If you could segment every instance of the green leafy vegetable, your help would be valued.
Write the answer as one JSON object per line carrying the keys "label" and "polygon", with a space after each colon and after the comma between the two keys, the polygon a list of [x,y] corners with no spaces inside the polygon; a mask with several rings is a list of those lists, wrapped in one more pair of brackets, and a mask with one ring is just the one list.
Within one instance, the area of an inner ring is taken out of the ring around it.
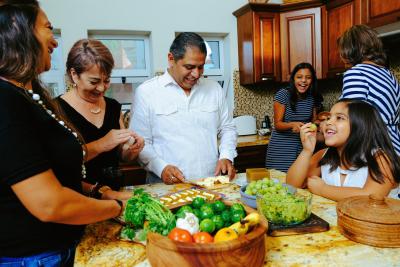
{"label": "green leafy vegetable", "polygon": [[[132,230],[146,228],[145,234],[147,230],[161,234],[166,235],[175,227],[176,223],[175,217],[169,209],[164,206],[156,199],[152,197],[142,189],[138,189],[134,191],[133,197],[128,200],[124,213],[124,219],[127,224],[127,228],[134,229]],[[145,221],[148,221],[148,226],[144,227]]]}

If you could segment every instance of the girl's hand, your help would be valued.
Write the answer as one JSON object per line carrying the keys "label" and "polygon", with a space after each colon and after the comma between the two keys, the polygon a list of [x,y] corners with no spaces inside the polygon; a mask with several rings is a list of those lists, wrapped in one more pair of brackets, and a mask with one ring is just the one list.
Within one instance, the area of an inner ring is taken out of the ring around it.
{"label": "girl's hand", "polygon": [[315,129],[313,129],[312,123],[306,123],[308,124],[304,124],[300,129],[300,138],[302,143],[303,149],[304,150],[311,152],[314,152],[315,147],[316,143],[316,133]]}
{"label": "girl's hand", "polygon": [[299,133],[301,128],[304,124],[303,122],[291,122],[292,130],[292,132],[297,133]]}
{"label": "girl's hand", "polygon": [[307,186],[310,192],[317,195],[321,195],[322,190],[325,185],[326,185],[325,183],[320,177],[316,176],[312,176],[307,179]]}

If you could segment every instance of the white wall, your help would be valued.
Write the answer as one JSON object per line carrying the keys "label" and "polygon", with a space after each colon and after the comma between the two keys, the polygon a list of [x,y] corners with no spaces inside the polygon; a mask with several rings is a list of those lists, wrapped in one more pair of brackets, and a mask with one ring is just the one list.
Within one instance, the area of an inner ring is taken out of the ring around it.
{"label": "white wall", "polygon": [[[248,0],[203,0],[199,1],[189,0],[73,0],[40,0],[41,5],[55,28],[61,30],[63,54],[64,63],[70,48],[75,41],[81,38],[86,38],[88,30],[122,30],[150,32],[150,41],[152,48],[151,60],[153,73],[166,70],[167,64],[167,55],[169,47],[175,36],[175,32],[190,31],[204,33],[226,33],[229,47],[230,74],[233,70],[238,69],[237,30],[236,19],[232,12],[246,4]],[[233,91],[232,86],[233,82],[231,76],[230,88],[228,94],[229,101],[233,107]]]}

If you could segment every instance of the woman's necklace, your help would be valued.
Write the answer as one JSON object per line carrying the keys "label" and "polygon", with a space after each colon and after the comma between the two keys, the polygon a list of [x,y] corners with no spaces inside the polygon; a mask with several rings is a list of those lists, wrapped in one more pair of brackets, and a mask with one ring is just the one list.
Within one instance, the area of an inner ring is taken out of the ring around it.
{"label": "woman's necklace", "polygon": [[97,106],[93,103],[87,101],[79,96],[78,91],[78,90],[75,86],[75,96],[79,101],[80,102],[85,103],[87,106],[87,103],[90,103],[92,107],[89,108],[89,110],[92,114],[96,114],[96,115],[100,113],[101,113],[102,109],[100,106]]}
{"label": "woman's necklace", "polygon": [[100,107],[93,107],[95,108],[91,108],[89,111],[93,114],[98,114],[102,111]]}
{"label": "woman's necklace", "polygon": [[[77,140],[81,147],[83,146],[83,145],[78,137],[78,134],[68,127],[68,125],[63,121],[47,107],[41,99],[39,94],[34,93],[32,89],[27,89],[24,84],[16,81],[11,81],[3,77],[0,77],[0,78],[21,88],[26,92],[30,93],[29,94],[35,102],[41,106],[46,112],[46,113],[54,119],[62,126],[72,134]],[[86,177],[86,168],[84,164],[84,162],[82,162],[82,172],[81,170],[82,178],[85,179]],[[83,158],[84,158],[86,154],[85,150],[83,149],[82,148]]]}

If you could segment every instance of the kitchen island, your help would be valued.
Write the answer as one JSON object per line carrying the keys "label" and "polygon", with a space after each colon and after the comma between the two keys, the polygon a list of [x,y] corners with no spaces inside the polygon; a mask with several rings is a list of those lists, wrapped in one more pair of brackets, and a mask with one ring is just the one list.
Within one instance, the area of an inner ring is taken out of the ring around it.
{"label": "kitchen island", "polygon": [[[266,250],[265,266],[375,266],[400,266],[400,248],[377,248],[357,243],[349,240],[340,234],[336,225],[336,202],[314,195],[313,197],[312,212],[327,221],[330,225],[330,230],[326,232],[309,234],[277,237],[266,236]],[[76,251],[75,266],[150,266],[146,258],[145,245],[117,239],[122,226],[112,220],[89,225],[86,230],[85,234]],[[233,183],[218,190],[227,200],[240,201],[239,191],[240,185],[245,183],[245,174],[238,174]],[[134,188],[143,188],[148,192],[158,196],[188,188],[188,185],[179,184],[175,185],[153,184],[138,186]],[[278,171],[271,170],[271,177],[284,181],[285,174]],[[127,191],[133,188],[126,188]]]}

